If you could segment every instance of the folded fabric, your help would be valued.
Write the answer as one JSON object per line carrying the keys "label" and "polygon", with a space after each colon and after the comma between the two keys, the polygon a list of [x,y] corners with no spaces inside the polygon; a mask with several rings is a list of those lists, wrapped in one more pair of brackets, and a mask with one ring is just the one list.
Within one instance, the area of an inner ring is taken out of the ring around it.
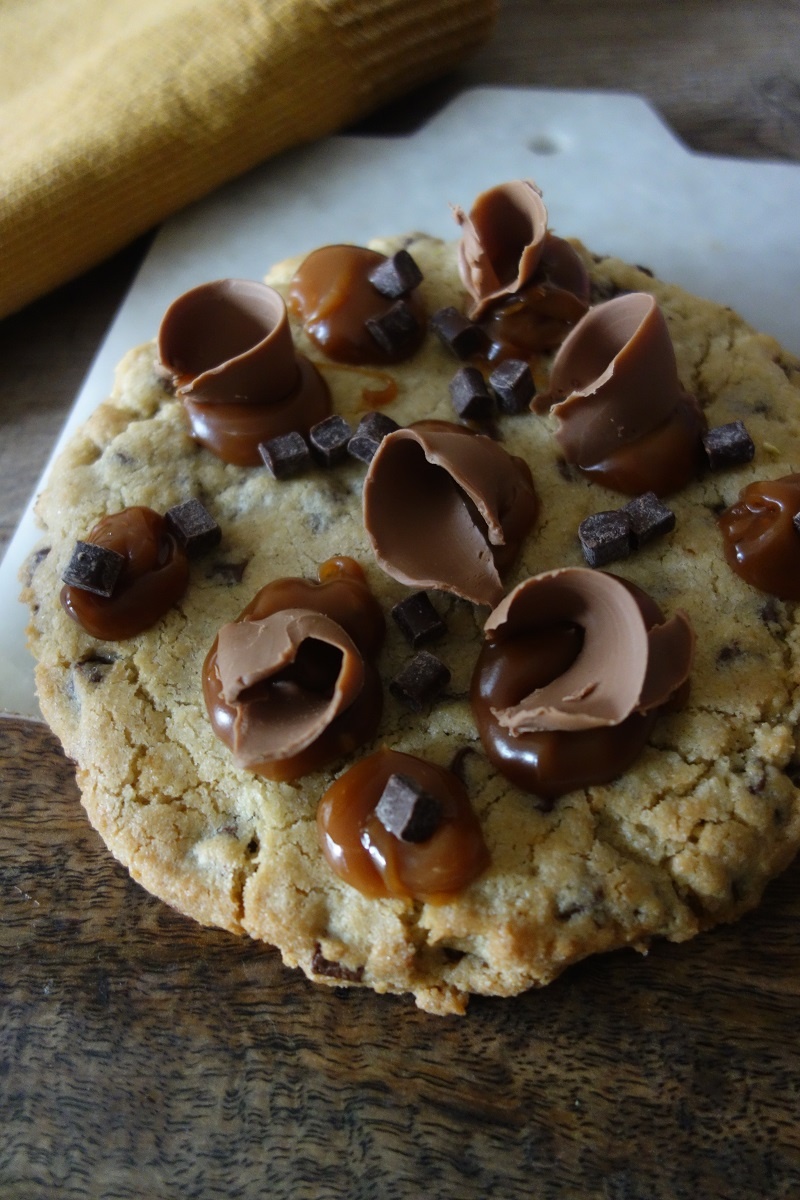
{"label": "folded fabric", "polygon": [[400,94],[450,68],[490,32],[496,0],[35,0],[2,0],[0,20],[0,317],[94,264],[191,201],[285,148],[331,133]]}

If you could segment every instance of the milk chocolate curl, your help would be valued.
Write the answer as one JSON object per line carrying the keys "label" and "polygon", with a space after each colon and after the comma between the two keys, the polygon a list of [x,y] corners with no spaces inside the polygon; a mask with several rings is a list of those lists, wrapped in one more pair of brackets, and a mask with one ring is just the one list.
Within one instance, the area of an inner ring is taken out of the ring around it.
{"label": "milk chocolate curl", "polygon": [[300,372],[283,299],[275,290],[260,282],[240,279],[223,279],[199,286],[178,297],[167,310],[162,320],[158,337],[160,363],[175,377],[178,395],[203,403],[229,404],[276,402],[287,396],[299,385]]}
{"label": "milk chocolate curl", "polygon": [[547,231],[547,211],[538,188],[532,181],[520,180],[496,186],[480,194],[476,199],[468,215],[460,207],[454,207],[454,214],[462,229],[459,251],[459,269],[462,280],[473,301],[469,314],[472,319],[480,317],[493,301],[516,292],[531,280],[539,264]]}
{"label": "milk chocolate curl", "polygon": [[358,649],[343,628],[330,618],[310,609],[284,609],[259,621],[238,621],[223,626],[218,634],[217,667],[223,698],[235,711],[232,746],[238,766],[245,767],[293,757],[313,743],[335,718],[352,704],[364,685],[364,664]]}
{"label": "milk chocolate curl", "polygon": [[521,459],[512,457],[495,441],[449,422],[429,421],[402,428],[386,437],[372,460],[365,479],[363,495],[364,526],[379,564],[391,577],[418,589],[435,588],[453,593],[477,604],[496,604],[504,593],[499,573],[509,566],[535,519],[538,505],[529,469]]}
{"label": "milk chocolate curl", "polygon": [[664,317],[653,297],[646,293],[632,293],[619,296],[591,309],[568,335],[555,357],[551,371],[549,399],[557,401],[552,411],[558,422],[555,435],[568,461],[586,468],[602,463],[617,451],[668,422],[679,405],[691,400],[679,383],[674,349]]}
{"label": "milk chocolate curl", "polygon": [[499,723],[514,735],[546,730],[576,731],[620,724],[635,711],[645,712],[664,704],[687,679],[694,651],[694,634],[683,612],[648,631],[641,608],[626,584],[612,575],[583,568],[568,568],[549,572],[524,581],[503,600],[486,621],[486,633],[493,633],[504,627],[511,634],[536,631],[573,622],[583,630],[583,643],[572,665],[551,683],[537,689],[511,708],[491,710]]}

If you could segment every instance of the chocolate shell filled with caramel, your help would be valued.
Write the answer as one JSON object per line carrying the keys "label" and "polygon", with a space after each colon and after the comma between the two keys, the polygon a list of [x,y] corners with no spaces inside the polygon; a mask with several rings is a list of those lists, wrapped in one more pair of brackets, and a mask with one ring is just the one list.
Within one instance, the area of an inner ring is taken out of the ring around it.
{"label": "chocolate shell filled with caramel", "polygon": [[266,585],[235,621],[221,627],[202,669],[204,698],[214,732],[232,751],[237,765],[275,780],[293,780],[357,749],[374,734],[382,711],[382,686],[374,661],[383,641],[385,624],[381,609],[368,588],[361,569],[352,559],[338,558],[321,565],[317,582],[301,578],[283,578]]}
{"label": "chocolate shell filled with caramel", "polygon": [[482,328],[488,342],[487,361],[496,362],[510,358],[530,359],[556,348],[587,310],[590,292],[588,274],[580,257],[570,243],[547,230],[547,211],[538,188],[530,180],[516,180],[493,187],[478,195],[468,215],[456,206],[453,211],[462,231],[459,247],[459,273],[471,300],[468,316]]}
{"label": "chocolate shell filled with caramel", "polygon": [[[442,903],[468,886],[488,865],[489,857],[479,824],[461,780],[451,771],[416,756],[384,748],[355,764],[336,780],[321,799],[317,815],[318,836],[324,856],[334,871],[346,882],[369,897],[401,897]],[[404,838],[389,830],[381,819],[381,801],[389,783],[397,778],[409,781],[437,810],[432,830],[422,837]]]}
{"label": "chocolate shell filled with caramel", "polygon": [[162,319],[158,337],[158,352],[162,367],[172,378],[178,397],[182,398],[193,437],[225,462],[241,466],[261,465],[258,445],[280,435],[296,431],[304,434],[332,411],[328,386],[310,361],[295,350],[284,301],[277,291],[254,280],[224,279],[198,286],[174,300]]}
{"label": "chocolate shell filled with caramel", "polygon": [[702,464],[702,435],[706,425],[697,401],[680,385],[675,355],[666,321],[654,298],[646,293],[627,293],[594,307],[568,335],[553,361],[548,394],[533,403],[538,412],[547,403],[553,403],[552,414],[557,420],[555,435],[567,462],[608,487],[633,496],[649,490],[661,496],[676,492],[697,476]]}
{"label": "chocolate shell filled with caramel", "polygon": [[613,575],[585,568],[565,568],[535,576],[518,585],[489,616],[485,628],[486,639],[474,671],[471,693],[473,711],[485,752],[497,768],[522,789],[550,801],[575,788],[608,782],[626,770],[641,752],[658,710],[679,698],[689,676],[694,652],[694,633],[687,617],[680,611],[667,621],[654,601],[636,586]]}
{"label": "chocolate shell filled with caramel", "polygon": [[510,566],[537,517],[538,503],[530,471],[523,459],[509,455],[496,441],[453,423],[430,420],[402,428],[385,437],[372,460],[364,482],[363,511],[365,529],[380,567],[394,579],[419,589],[438,588],[479,604],[497,604],[503,593],[501,573]]}

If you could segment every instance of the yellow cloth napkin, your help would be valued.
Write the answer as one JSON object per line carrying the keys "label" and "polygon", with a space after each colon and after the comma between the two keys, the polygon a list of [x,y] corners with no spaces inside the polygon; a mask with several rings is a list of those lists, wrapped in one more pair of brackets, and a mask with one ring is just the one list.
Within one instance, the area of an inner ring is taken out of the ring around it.
{"label": "yellow cloth napkin", "polygon": [[448,69],[489,34],[496,0],[0,0],[0,316],[7,314],[103,258],[184,205],[285,148],[330,133],[394,97]]}

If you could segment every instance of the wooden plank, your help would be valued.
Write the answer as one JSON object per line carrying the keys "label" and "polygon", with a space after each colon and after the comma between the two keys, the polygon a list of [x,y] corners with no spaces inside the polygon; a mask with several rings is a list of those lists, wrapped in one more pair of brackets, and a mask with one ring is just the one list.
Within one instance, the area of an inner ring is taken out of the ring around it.
{"label": "wooden plank", "polygon": [[283,966],[273,951],[222,932],[202,929],[144,893],[109,856],[83,816],[71,767],[45,727],[7,718],[0,722],[0,883],[5,908],[0,934],[3,1066],[0,1075],[0,1195],[7,1199],[166,1196],[335,1198],[516,1196],[733,1200],[758,1195],[789,1198],[800,1193],[798,994],[800,990],[800,865],[773,884],[761,909],[739,923],[682,946],[658,945],[646,959],[629,950],[580,964],[548,988],[513,1000],[473,1000],[467,1018],[437,1018],[421,1013],[407,1000],[358,991],[317,989]]}

